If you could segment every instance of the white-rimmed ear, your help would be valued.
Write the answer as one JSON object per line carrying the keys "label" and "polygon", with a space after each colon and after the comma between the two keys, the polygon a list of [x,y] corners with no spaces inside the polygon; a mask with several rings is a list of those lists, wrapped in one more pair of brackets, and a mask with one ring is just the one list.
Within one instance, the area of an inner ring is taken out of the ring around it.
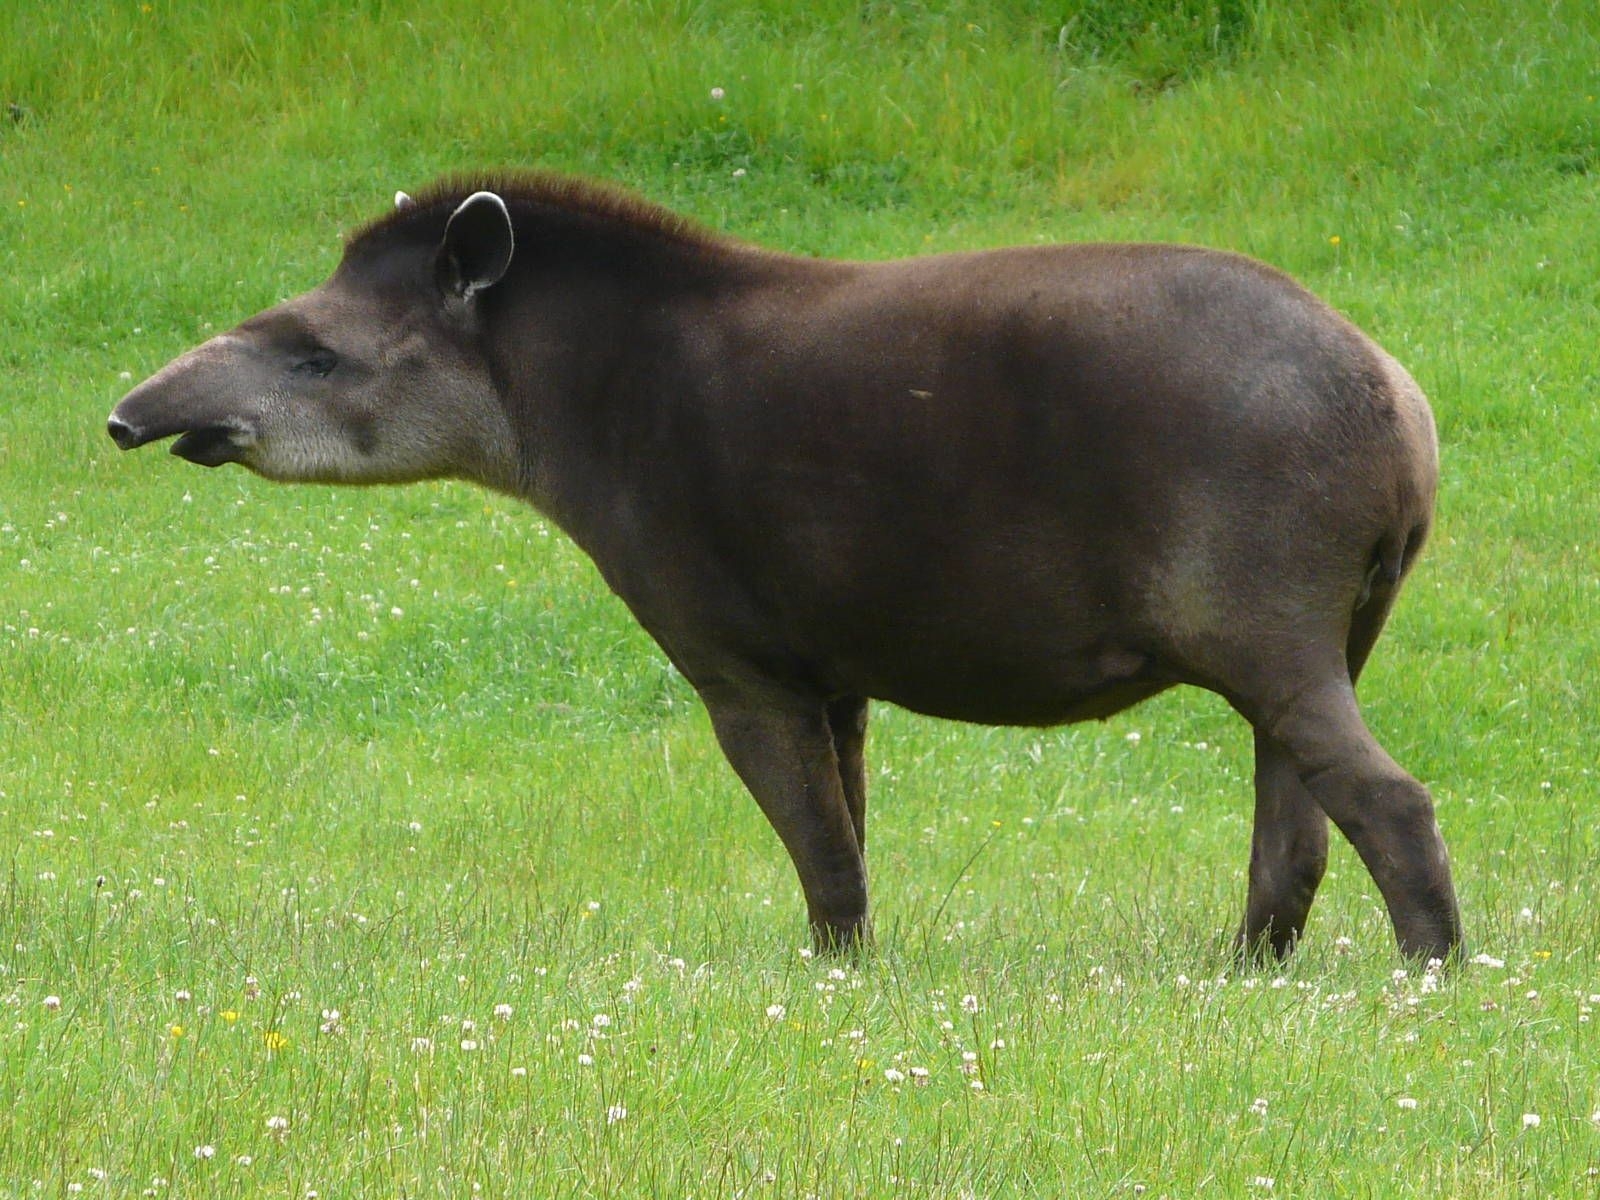
{"label": "white-rimmed ear", "polygon": [[410,196],[403,191],[396,191],[394,198],[394,205],[397,210],[402,210],[411,206],[415,203]]}
{"label": "white-rimmed ear", "polygon": [[443,290],[462,299],[470,299],[477,293],[499,282],[509,267],[514,249],[513,229],[509,213],[503,199],[493,192],[481,191],[469,196],[461,203],[448,220],[436,264],[438,281]]}

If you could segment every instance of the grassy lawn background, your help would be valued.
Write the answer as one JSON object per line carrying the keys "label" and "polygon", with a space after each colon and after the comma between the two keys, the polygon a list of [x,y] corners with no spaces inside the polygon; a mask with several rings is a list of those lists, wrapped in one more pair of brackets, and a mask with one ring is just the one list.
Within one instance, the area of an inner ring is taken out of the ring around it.
{"label": "grassy lawn background", "polygon": [[[688,3],[490,5],[459,13],[415,3],[243,3],[227,8],[185,4],[10,5],[0,15],[0,1113],[0,1196],[113,1195],[1587,1195],[1600,1162],[1600,1065],[1589,1010],[1600,991],[1592,684],[1600,658],[1599,284],[1600,17],[1589,3],[1022,4]],[[111,447],[102,419],[128,384],[200,338],[324,277],[347,230],[438,172],[501,165],[544,165],[616,180],[720,228],[799,252],[868,258],[1054,239],[1184,240],[1237,249],[1286,267],[1380,338],[1431,394],[1444,448],[1439,528],[1362,683],[1370,724],[1395,755],[1435,790],[1477,962],[1442,982],[1403,977],[1371,880],[1340,842],[1301,953],[1281,973],[1236,976],[1222,952],[1242,905],[1250,818],[1248,730],[1213,696],[1173,693],[1105,724],[1039,732],[960,727],[875,708],[870,842],[880,953],[857,966],[804,959],[802,905],[786,856],[718,754],[697,701],[573,547],[524,507],[457,485],[369,491],[296,490]]]}

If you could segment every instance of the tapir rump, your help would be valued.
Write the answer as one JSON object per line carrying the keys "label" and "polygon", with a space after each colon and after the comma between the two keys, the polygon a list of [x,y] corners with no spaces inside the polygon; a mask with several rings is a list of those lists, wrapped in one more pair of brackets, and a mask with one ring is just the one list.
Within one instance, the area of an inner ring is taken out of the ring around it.
{"label": "tapir rump", "polygon": [[109,434],[125,449],[175,435],[173,453],[206,467],[235,462],[272,480],[368,484],[460,477],[524,498],[570,534],[703,699],[722,749],[793,857],[818,946],[847,949],[868,936],[864,743],[870,699],[960,721],[1039,726],[1105,717],[1180,683],[1218,692],[1255,730],[1255,814],[1241,952],[1286,955],[1301,935],[1326,863],[1329,819],[1354,846],[1381,891],[1404,955],[1444,959],[1460,946],[1460,916],[1430,794],[1373,739],[1360,714],[1353,685],[1429,530],[1438,469],[1433,417],[1417,385],[1387,353],[1285,275],[1241,256],[1179,246],[1082,244],[992,250],[877,263],[806,259],[750,246],[603,187],[537,173],[439,181],[355,233],[328,281],[188,351],[129,393],[109,416]]}

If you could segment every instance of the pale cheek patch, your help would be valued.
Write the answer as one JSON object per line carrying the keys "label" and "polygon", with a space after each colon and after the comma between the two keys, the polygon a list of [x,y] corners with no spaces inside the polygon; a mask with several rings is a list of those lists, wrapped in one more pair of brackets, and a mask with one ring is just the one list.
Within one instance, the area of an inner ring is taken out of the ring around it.
{"label": "pale cheek patch", "polygon": [[245,464],[264,477],[283,482],[343,482],[360,478],[359,457],[344,439],[319,430],[303,427],[259,440]]}
{"label": "pale cheek patch", "polygon": [[359,478],[362,456],[336,424],[316,414],[303,411],[282,395],[273,395],[265,399],[256,442],[244,465],[266,478],[286,482],[336,482]]}
{"label": "pale cheek patch", "polygon": [[280,482],[359,483],[405,483],[452,473],[453,464],[443,440],[419,431],[406,432],[391,428],[381,439],[371,426],[351,425],[336,420],[311,417],[279,402],[262,421],[261,436],[244,464],[264,477]]}

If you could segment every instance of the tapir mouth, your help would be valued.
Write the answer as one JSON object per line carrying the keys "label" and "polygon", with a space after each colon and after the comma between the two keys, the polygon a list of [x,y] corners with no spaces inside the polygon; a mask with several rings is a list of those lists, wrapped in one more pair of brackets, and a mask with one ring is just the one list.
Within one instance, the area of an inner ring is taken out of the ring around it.
{"label": "tapir mouth", "polygon": [[177,439],[171,447],[172,453],[196,464],[211,467],[240,460],[242,450],[254,440],[248,429],[235,421],[174,428],[169,424],[142,425],[131,423],[114,413],[108,421],[108,432],[121,449],[129,450],[176,435]]}
{"label": "tapir mouth", "polygon": [[235,427],[224,425],[211,425],[183,432],[171,446],[171,453],[199,465],[213,467],[237,460],[241,448],[236,440],[239,431]]}

